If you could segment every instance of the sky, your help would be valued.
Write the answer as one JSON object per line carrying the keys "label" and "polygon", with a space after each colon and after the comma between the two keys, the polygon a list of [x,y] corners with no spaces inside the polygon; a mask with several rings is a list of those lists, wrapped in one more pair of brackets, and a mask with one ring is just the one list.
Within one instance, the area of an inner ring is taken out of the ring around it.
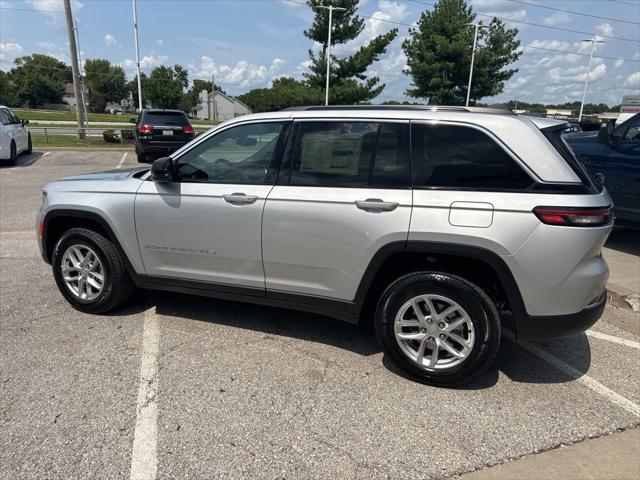
{"label": "sky", "polygon": [[[302,34],[311,24],[314,13],[299,0],[137,0],[141,66],[147,74],[154,66],[180,64],[188,68],[192,78],[214,79],[229,93],[236,96],[253,88],[269,86],[273,79],[283,76],[301,78],[308,66],[308,49],[319,47]],[[501,95],[481,100],[487,103],[505,102],[512,99],[529,102],[561,103],[581,100],[591,46],[582,39],[593,38],[606,42],[596,44],[586,102],[619,104],[624,94],[640,94],[640,0],[467,0],[486,24],[493,15],[511,20],[507,26],[518,28],[523,52],[515,67],[520,70],[508,81]],[[36,53],[52,55],[70,64],[65,20],[62,0],[0,0],[0,69],[9,70],[16,57]],[[411,100],[403,94],[412,80],[402,72],[407,62],[400,45],[422,12],[431,9],[435,0],[361,0],[358,12],[365,17],[365,29],[356,40],[333,49],[336,56],[348,55],[374,37],[394,28],[400,29],[398,35],[381,58],[367,73],[378,75],[387,86],[374,101]],[[131,0],[71,0],[77,26],[82,59],[105,58],[123,67],[131,78],[135,72],[135,54]]]}

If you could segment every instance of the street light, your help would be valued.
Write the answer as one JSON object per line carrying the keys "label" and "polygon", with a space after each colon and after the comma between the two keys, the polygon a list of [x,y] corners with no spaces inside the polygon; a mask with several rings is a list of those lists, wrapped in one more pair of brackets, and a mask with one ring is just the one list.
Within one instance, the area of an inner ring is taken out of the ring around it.
{"label": "street light", "polygon": [[332,25],[332,15],[333,11],[345,11],[348,9],[341,7],[319,5],[313,8],[324,9],[329,11],[328,39],[327,43],[327,47],[325,52],[326,64],[327,62],[326,71],[326,78],[325,105],[328,105],[329,91],[329,86],[330,64],[331,39]]}
{"label": "street light", "polygon": [[579,114],[578,123],[580,123],[582,118],[583,113],[583,109],[587,91],[593,54],[596,44],[601,43],[606,43],[602,40],[590,39],[583,39],[582,42],[591,42],[591,50],[589,58],[588,67],[586,75],[584,88],[580,110]]}
{"label": "street light", "polygon": [[471,86],[472,82],[473,70],[474,66],[475,52],[477,43],[478,29],[489,28],[489,26],[482,25],[478,24],[468,24],[466,26],[474,26],[474,38],[473,45],[471,62],[466,100],[466,106],[469,106]]}
{"label": "street light", "polygon": [[132,4],[134,27],[134,34],[136,53],[137,78],[138,92],[138,96],[139,110],[142,111],[143,107],[142,99],[141,80],[140,62],[139,45],[138,34],[137,15],[136,0],[132,0]]}

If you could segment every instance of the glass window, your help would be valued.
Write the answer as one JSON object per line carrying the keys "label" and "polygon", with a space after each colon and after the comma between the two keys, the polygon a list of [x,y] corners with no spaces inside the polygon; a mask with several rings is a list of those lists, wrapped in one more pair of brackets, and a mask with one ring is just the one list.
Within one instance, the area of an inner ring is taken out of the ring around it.
{"label": "glass window", "polygon": [[0,109],[0,124],[4,125],[8,125],[11,123],[10,118],[6,109]]}
{"label": "glass window", "polygon": [[408,124],[385,124],[374,122],[299,122],[298,127],[297,140],[293,149],[289,181],[291,185],[341,187],[388,187],[409,188],[409,164],[406,145],[408,145]]}
{"label": "glass window", "polygon": [[186,182],[230,183],[247,184],[264,184],[267,171],[282,132],[286,122],[247,124],[229,128],[211,137],[179,157],[176,164],[176,174],[179,181]]}
{"label": "glass window", "polygon": [[6,108],[5,112],[11,124],[19,124],[20,122],[13,112],[11,110],[7,109]]}
{"label": "glass window", "polygon": [[187,117],[184,113],[180,112],[148,111],[144,113],[143,124],[148,125],[152,125],[167,126],[171,125],[186,126],[190,125]]}
{"label": "glass window", "polygon": [[640,143],[640,119],[638,119],[630,125],[625,134],[623,138],[623,141],[638,143]]}
{"label": "glass window", "polygon": [[471,127],[448,125],[414,124],[412,132],[412,153],[413,185],[419,187],[448,187],[479,190],[521,190],[529,187],[534,183],[522,169],[496,142],[483,132]]}

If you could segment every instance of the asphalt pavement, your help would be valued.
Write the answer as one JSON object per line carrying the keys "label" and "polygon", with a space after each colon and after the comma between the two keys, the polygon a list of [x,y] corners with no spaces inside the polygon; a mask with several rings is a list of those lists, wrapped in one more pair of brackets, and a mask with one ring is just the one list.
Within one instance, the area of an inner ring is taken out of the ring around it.
{"label": "asphalt pavement", "polygon": [[34,219],[45,183],[61,176],[137,165],[132,152],[89,151],[71,152],[57,150],[20,157],[18,167],[0,166],[0,478],[125,478],[195,479],[200,478],[444,478],[640,426],[640,338],[627,327],[640,321],[631,308],[608,306],[602,319],[587,333],[562,339],[520,344],[505,336],[495,366],[472,386],[456,389],[431,388],[406,379],[383,354],[372,336],[358,327],[312,314],[168,293],[141,292],[127,306],[106,316],[86,315],[71,309],[56,289],[50,267],[41,260],[36,245]]}

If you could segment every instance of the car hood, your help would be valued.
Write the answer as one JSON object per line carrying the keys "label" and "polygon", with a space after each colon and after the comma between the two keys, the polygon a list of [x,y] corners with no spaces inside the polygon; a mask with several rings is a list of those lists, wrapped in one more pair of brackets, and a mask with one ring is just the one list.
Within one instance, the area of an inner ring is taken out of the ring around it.
{"label": "car hood", "polygon": [[590,132],[585,132],[571,133],[563,135],[563,138],[569,143],[597,143],[598,132],[588,131]]}
{"label": "car hood", "polygon": [[84,174],[60,178],[58,181],[122,181],[128,179],[137,173],[147,170],[149,168],[139,167],[134,168],[111,170],[107,171]]}

